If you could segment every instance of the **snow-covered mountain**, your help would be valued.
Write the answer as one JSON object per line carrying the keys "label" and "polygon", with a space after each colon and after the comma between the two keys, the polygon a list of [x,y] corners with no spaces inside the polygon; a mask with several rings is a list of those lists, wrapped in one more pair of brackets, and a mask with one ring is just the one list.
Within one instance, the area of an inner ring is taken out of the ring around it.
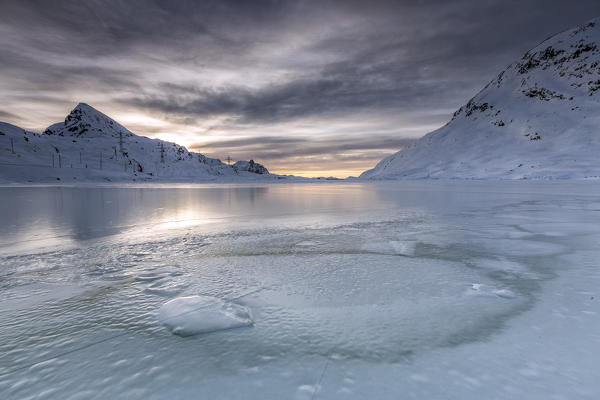
{"label": "snow-covered mountain", "polygon": [[376,167],[363,173],[360,178],[373,179],[465,178],[482,179],[490,178],[511,179],[580,179],[600,177],[600,17],[584,25],[555,35],[528,52],[519,60],[511,64],[465,105],[455,112],[450,122],[443,127],[426,135],[411,145],[379,162]]}
{"label": "snow-covered mountain", "polygon": [[209,158],[201,154],[188,151],[185,147],[173,143],[136,135],[109,117],[88,105],[80,102],[63,121],[50,126],[41,134],[30,132],[10,124],[0,122],[0,181],[11,182],[37,182],[124,181],[143,181],[147,180],[174,181],[244,180],[253,179],[276,179],[282,177],[269,174],[266,168],[255,162],[243,162],[237,167],[227,165],[217,159]]}
{"label": "snow-covered mountain", "polygon": [[249,161],[239,161],[234,164],[233,167],[235,171],[245,171],[254,173],[259,174],[269,174],[269,171],[262,165],[258,163],[254,162],[254,159]]}

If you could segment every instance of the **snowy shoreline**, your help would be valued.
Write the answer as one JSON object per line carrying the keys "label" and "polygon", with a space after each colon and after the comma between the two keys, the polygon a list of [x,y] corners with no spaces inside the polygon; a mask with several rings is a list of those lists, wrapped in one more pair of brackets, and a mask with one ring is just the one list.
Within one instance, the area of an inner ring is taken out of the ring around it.
{"label": "snowy shoreline", "polygon": [[202,187],[206,188],[215,187],[249,187],[291,185],[374,185],[396,184],[402,187],[409,187],[415,184],[435,185],[440,184],[464,184],[465,186],[494,183],[501,185],[523,185],[550,184],[555,183],[559,185],[571,183],[575,185],[597,184],[600,180],[596,178],[576,179],[400,179],[396,180],[388,179],[377,180],[341,179],[332,180],[328,179],[295,177],[293,179],[261,180],[217,180],[195,181],[127,181],[104,182],[89,181],[67,182],[0,182],[0,188],[21,187],[75,187],[87,188],[91,187],[138,188],[185,188]]}

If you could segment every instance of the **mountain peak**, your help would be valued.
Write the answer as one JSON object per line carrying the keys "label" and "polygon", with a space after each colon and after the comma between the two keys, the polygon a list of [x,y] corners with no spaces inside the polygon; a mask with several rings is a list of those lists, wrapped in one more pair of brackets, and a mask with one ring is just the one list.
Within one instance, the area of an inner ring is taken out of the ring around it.
{"label": "mountain peak", "polygon": [[103,136],[109,135],[115,137],[122,136],[132,136],[133,134],[124,127],[111,118],[86,103],[78,103],[65,118],[64,122],[55,124],[47,128],[44,133],[49,135],[70,136],[80,136],[84,135],[88,137]]}
{"label": "mountain peak", "polygon": [[77,106],[71,111],[79,110],[82,112],[100,112],[86,103],[81,102],[77,104]]}
{"label": "mountain peak", "polygon": [[77,116],[81,116],[82,119],[85,118],[92,120],[97,120],[104,119],[113,121],[114,125],[115,121],[111,119],[111,118],[99,111],[93,107],[85,103],[78,103],[76,107],[72,110],[66,118],[67,122],[69,119],[69,117],[74,118]]}

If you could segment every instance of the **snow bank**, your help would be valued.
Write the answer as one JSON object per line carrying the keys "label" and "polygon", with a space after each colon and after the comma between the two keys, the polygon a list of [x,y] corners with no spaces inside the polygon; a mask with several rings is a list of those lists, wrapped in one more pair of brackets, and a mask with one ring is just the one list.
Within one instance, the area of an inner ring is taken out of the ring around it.
{"label": "snow bank", "polygon": [[176,298],[165,303],[158,311],[158,320],[170,330],[174,334],[181,336],[187,336],[204,333],[253,325],[249,310],[247,308],[237,304],[226,302],[217,298],[206,296],[189,296]]}

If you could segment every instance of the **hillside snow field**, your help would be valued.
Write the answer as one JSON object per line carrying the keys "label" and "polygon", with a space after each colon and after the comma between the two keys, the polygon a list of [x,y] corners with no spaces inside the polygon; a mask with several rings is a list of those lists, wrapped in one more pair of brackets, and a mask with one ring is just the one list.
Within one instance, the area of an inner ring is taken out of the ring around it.
{"label": "hillside snow field", "polygon": [[63,121],[50,126],[41,134],[30,132],[11,124],[0,122],[0,182],[64,182],[157,181],[236,181],[281,179],[285,177],[270,174],[264,166],[254,162],[239,162],[231,166],[198,153],[191,152],[177,144],[136,135],[109,117],[86,104],[79,103]]}
{"label": "hillside snow field", "polygon": [[528,52],[519,60],[511,64],[465,105],[456,111],[450,122],[443,127],[426,135],[411,145],[379,162],[376,167],[363,173],[360,178],[372,179],[591,179],[600,177],[600,17],[584,25],[555,35]]}

